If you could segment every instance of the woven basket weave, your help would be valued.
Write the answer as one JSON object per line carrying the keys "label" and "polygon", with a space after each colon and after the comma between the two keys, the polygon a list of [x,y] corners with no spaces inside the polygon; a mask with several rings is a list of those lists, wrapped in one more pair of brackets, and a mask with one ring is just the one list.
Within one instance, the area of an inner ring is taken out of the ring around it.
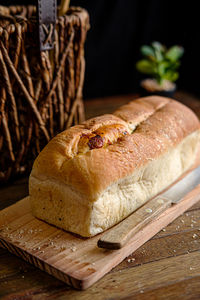
{"label": "woven basket weave", "polygon": [[33,161],[37,155],[49,140],[59,132],[72,125],[84,121],[84,108],[82,98],[82,90],[84,75],[85,64],[84,57],[84,44],[89,24],[88,14],[84,9],[78,8],[70,8],[66,15],[58,18],[56,23],[55,42],[55,48],[51,52],[45,51],[40,52],[37,33],[36,8],[33,6],[18,6],[4,7],[0,6],[0,183],[4,182],[17,175],[29,172],[31,168]]}

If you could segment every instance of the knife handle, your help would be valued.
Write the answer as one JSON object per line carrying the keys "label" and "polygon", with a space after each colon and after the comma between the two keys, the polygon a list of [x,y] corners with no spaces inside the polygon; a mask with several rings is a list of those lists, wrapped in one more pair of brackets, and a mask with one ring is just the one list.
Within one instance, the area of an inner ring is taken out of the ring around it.
{"label": "knife handle", "polygon": [[171,200],[167,198],[161,196],[157,196],[145,204],[121,222],[110,229],[99,239],[97,243],[98,247],[103,248],[114,250],[122,248],[131,238],[135,234],[145,225],[151,221],[168,207],[171,205]]}

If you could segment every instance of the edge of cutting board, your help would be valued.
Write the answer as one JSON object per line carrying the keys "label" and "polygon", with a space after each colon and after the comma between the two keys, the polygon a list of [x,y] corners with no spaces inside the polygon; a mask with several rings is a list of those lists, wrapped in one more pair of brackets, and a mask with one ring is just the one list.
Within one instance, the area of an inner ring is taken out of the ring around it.
{"label": "edge of cutting board", "polygon": [[[92,268],[95,271],[89,274],[87,273],[89,263],[85,263],[85,267],[81,265],[81,269],[78,268],[72,269],[66,267],[66,270],[62,269],[63,263],[62,261],[60,267],[55,263],[51,263],[52,257],[48,258],[49,257],[44,258],[38,251],[36,252],[32,249],[27,250],[25,246],[21,246],[18,241],[14,241],[11,237],[5,237],[2,233],[2,228],[0,231],[0,246],[7,249],[10,252],[20,257],[31,264],[61,280],[77,289],[86,289],[102,277],[129,255],[151,238],[175,219],[200,200],[200,184],[194,190],[187,194],[181,202],[175,205],[173,205],[153,221],[147,225],[130,240],[128,244],[121,249],[117,250],[107,250],[98,248],[96,244],[100,236],[100,234],[92,238],[85,240],[79,244],[80,246],[80,256],[81,254],[82,243],[85,244],[83,248],[87,247],[88,242],[88,249],[95,249],[95,251],[101,251],[100,259],[95,262],[96,266]],[[30,216],[28,196],[15,204],[1,211],[0,216],[8,215],[7,220],[11,220],[11,224],[22,217],[19,212],[26,206],[25,215],[27,219],[33,219],[34,217]],[[45,229],[54,229],[54,233],[61,231],[67,240],[71,234],[63,231],[42,221],[38,220],[36,222],[42,224]],[[4,225],[2,221],[0,223],[0,228]],[[20,228],[23,230],[23,226],[15,229],[17,230]],[[91,253],[91,260],[94,260]],[[59,252],[55,256],[59,256]]]}

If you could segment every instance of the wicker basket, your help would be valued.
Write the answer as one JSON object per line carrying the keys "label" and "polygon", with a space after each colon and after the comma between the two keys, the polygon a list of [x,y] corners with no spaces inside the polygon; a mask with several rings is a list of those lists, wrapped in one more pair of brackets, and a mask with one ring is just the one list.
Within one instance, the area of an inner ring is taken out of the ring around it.
{"label": "wicker basket", "polygon": [[56,23],[55,40],[55,48],[51,52],[45,51],[40,52],[39,48],[37,32],[36,9],[34,6],[18,6],[4,7],[0,6],[0,118],[0,181],[1,183],[20,174],[28,173],[36,156],[50,139],[59,132],[72,125],[84,121],[84,108],[82,98],[82,90],[84,75],[85,64],[84,57],[84,44],[89,24],[88,14],[84,9],[78,8],[70,8],[66,15],[58,18]]}

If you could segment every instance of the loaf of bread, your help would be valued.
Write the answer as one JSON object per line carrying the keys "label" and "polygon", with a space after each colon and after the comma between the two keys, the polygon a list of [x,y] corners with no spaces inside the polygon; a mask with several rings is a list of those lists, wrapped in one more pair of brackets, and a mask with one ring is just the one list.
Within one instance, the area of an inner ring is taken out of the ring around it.
{"label": "loaf of bread", "polygon": [[120,108],[112,114],[103,115],[86,121],[82,124],[70,128],[59,134],[48,143],[35,160],[29,182],[30,199],[33,215],[47,222],[56,226],[85,237],[93,236],[107,229],[121,221],[138,208],[173,182],[192,165],[196,157],[200,139],[200,124],[198,118],[190,109],[178,102],[164,97],[152,96],[135,100]]}

